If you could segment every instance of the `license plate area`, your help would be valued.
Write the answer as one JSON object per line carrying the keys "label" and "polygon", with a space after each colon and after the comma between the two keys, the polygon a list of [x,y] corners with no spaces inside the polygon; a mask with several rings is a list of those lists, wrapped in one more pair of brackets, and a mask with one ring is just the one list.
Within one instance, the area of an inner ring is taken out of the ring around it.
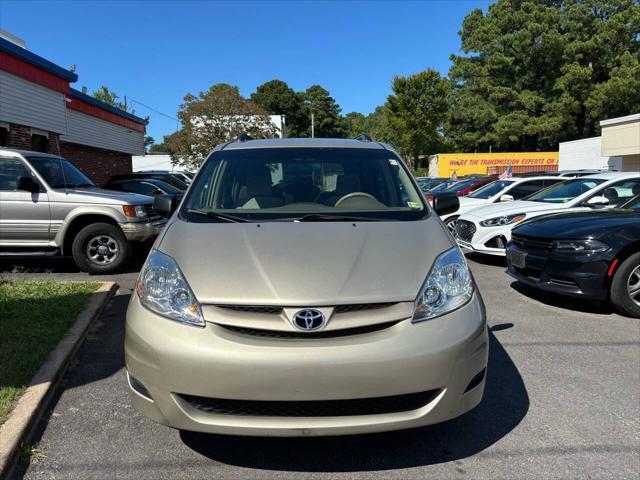
{"label": "license plate area", "polygon": [[523,269],[526,267],[526,257],[527,253],[519,250],[511,249],[508,252],[508,259],[512,266]]}

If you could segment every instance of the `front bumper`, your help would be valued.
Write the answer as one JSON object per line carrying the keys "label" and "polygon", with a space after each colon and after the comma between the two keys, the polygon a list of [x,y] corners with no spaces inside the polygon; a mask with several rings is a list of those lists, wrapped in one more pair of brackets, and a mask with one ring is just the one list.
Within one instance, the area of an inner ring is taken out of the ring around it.
{"label": "front bumper", "polygon": [[470,217],[461,218],[457,221],[465,221],[473,224],[474,229],[472,235],[468,237],[462,237],[456,236],[456,241],[460,247],[480,253],[485,254],[499,256],[505,256],[505,247],[511,236],[511,226],[485,227],[480,226],[479,222]]}
{"label": "front bumper", "polygon": [[128,241],[142,242],[155,237],[160,233],[168,221],[162,217],[158,219],[151,219],[146,221],[134,222],[130,222],[118,223]]}
{"label": "front bumper", "polygon": [[609,292],[608,270],[613,259],[612,254],[572,255],[561,255],[550,252],[544,252],[526,251],[525,264],[524,268],[519,268],[513,265],[511,261],[512,252],[520,250],[510,243],[507,248],[507,273],[514,278],[530,286],[543,290],[566,295],[597,300],[606,300]]}
{"label": "front bumper", "polygon": [[[445,421],[467,412],[481,402],[485,378],[477,375],[486,371],[488,356],[488,337],[484,305],[477,291],[468,304],[444,316],[416,324],[407,319],[381,331],[327,339],[284,339],[258,338],[230,331],[210,322],[203,328],[187,326],[159,317],[142,306],[134,293],[127,314],[125,356],[131,401],[136,409],[153,420],[178,429],[222,434],[280,436],[339,435],[411,428]],[[417,409],[370,415],[320,416],[268,416],[207,413],[186,401],[184,395],[237,401],[294,402],[365,399],[401,395],[436,390],[438,394]],[[140,382],[145,388],[132,389],[131,379]],[[138,392],[147,389],[149,398]]]}

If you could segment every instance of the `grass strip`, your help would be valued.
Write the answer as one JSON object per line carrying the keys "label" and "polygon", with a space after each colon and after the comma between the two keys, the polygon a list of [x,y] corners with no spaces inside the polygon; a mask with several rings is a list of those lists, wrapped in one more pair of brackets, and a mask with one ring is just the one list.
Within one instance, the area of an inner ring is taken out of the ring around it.
{"label": "grass strip", "polygon": [[99,286],[98,282],[14,281],[0,281],[0,426],[6,419],[13,403],[25,390],[31,379],[53,349],[71,326]]}

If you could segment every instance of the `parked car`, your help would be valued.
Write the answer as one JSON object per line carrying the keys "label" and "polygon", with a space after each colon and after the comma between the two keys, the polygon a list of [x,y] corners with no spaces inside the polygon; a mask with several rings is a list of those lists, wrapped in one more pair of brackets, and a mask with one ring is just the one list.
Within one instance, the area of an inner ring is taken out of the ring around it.
{"label": "parked car", "polygon": [[580,169],[578,170],[563,170],[555,172],[550,172],[549,175],[565,177],[570,177],[575,178],[584,176],[595,175],[609,172],[609,170],[591,169]]}
{"label": "parked car", "polygon": [[448,180],[449,179],[439,178],[435,178],[423,181],[418,181],[418,184],[420,188],[423,192],[428,192],[430,188],[434,187]]}
{"label": "parked car", "polygon": [[61,157],[44,153],[1,148],[0,155],[0,255],[58,255],[71,256],[81,270],[91,273],[107,273],[118,269],[125,263],[130,252],[132,242],[143,242],[157,235],[167,220],[152,212],[152,197],[104,190],[98,187],[76,167]]}
{"label": "parked car", "polygon": [[515,177],[508,179],[499,179],[482,187],[468,195],[460,198],[460,205],[457,211],[441,217],[443,221],[452,234],[455,236],[455,223],[460,216],[475,208],[495,203],[504,202],[508,202],[522,199],[558,182],[566,180],[560,177],[553,177],[542,176],[538,177]]}
{"label": "parked car", "polygon": [[180,179],[187,185],[189,185],[192,181],[192,176],[187,175],[185,172],[172,172],[172,176],[173,175]]}
{"label": "parked car", "polygon": [[445,180],[441,181],[434,185],[430,185],[427,190],[423,190],[426,199],[431,203],[434,195],[445,191],[457,183],[462,182],[459,180],[443,179]]}
{"label": "parked car", "polygon": [[453,193],[460,197],[465,196],[475,191],[485,185],[495,181],[499,178],[496,176],[487,176],[485,177],[474,177],[457,183],[449,187],[445,191]]}
{"label": "parked car", "polygon": [[177,188],[167,183],[160,180],[149,178],[151,179],[137,179],[110,181],[103,186],[104,189],[117,191],[121,191],[133,193],[137,193],[154,197],[161,194],[175,195],[178,202],[183,198],[184,191]]}
{"label": "parked car", "polygon": [[[298,436],[350,434],[409,428],[443,421],[461,415],[482,401],[489,343],[484,308],[461,251],[441,227],[435,212],[443,213],[457,206],[457,196],[436,197],[434,209],[428,206],[401,158],[389,147],[375,142],[324,139],[239,140],[216,148],[205,161],[178,210],[168,197],[156,196],[155,207],[171,218],[143,267],[127,311],[125,353],[130,395],[136,409],[151,419],[179,429],[242,435]],[[402,201],[401,184],[408,200]]]}
{"label": "parked car", "polygon": [[511,237],[511,230],[524,220],[551,213],[585,211],[619,206],[633,196],[633,190],[640,181],[640,172],[631,172],[627,173],[606,173],[570,179],[551,186],[519,201],[489,205],[474,209],[460,216],[455,225],[455,236],[460,246],[485,254],[504,256],[506,243]]}
{"label": "parked car", "polygon": [[179,177],[176,174],[164,171],[147,171],[145,172],[134,172],[132,173],[115,175],[110,178],[108,182],[113,182],[122,180],[137,179],[155,179],[160,180],[184,191],[188,188],[188,184]]}
{"label": "parked car", "polygon": [[595,211],[549,215],[525,223],[514,229],[511,240],[507,246],[507,257],[508,273],[516,279],[533,287],[562,294],[602,301],[609,299],[616,308],[624,314],[640,318],[640,182],[634,190],[638,195],[618,208]]}

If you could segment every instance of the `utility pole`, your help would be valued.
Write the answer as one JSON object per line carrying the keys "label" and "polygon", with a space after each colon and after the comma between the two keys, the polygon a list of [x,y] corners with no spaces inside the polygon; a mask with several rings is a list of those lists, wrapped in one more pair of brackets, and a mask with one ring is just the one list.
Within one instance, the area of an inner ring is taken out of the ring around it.
{"label": "utility pole", "polygon": [[314,118],[314,114],[312,111],[311,116],[311,134],[312,138],[315,138]]}
{"label": "utility pole", "polygon": [[124,96],[124,110],[126,113],[127,109],[127,98],[125,94]]}

